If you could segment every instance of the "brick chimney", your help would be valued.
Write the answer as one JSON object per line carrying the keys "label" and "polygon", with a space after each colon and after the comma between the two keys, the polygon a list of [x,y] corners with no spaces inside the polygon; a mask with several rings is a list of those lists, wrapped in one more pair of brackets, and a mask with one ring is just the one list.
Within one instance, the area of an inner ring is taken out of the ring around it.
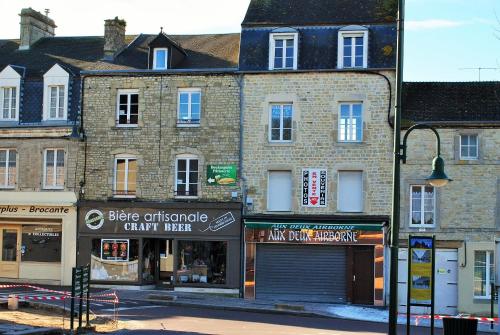
{"label": "brick chimney", "polygon": [[31,8],[24,8],[19,15],[21,17],[20,26],[20,38],[21,42],[19,48],[21,50],[27,50],[37,41],[41,38],[46,37],[51,37],[55,36],[55,30],[56,26],[54,20],[50,19],[47,15],[44,15],[39,12],[34,10]]}
{"label": "brick chimney", "polygon": [[125,40],[125,35],[126,21],[116,18],[105,20],[105,29],[104,38],[105,42],[104,47],[104,60],[113,60],[117,53],[123,49],[126,45]]}

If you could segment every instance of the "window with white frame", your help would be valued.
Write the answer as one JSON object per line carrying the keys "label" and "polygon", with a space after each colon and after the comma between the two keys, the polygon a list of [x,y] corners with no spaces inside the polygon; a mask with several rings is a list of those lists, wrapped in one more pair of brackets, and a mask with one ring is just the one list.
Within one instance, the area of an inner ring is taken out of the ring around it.
{"label": "window with white frame", "polygon": [[178,94],[178,125],[186,124],[199,125],[200,121],[201,113],[201,90],[196,88],[186,88],[184,89],[179,89]]}
{"label": "window with white frame", "polygon": [[345,212],[363,212],[363,171],[339,171],[338,176],[338,184],[337,205],[338,211]]}
{"label": "window with white frame", "polygon": [[340,103],[339,122],[339,128],[338,137],[340,142],[362,142],[363,124],[363,118],[362,116],[363,112],[362,103]]}
{"label": "window with white frame", "polygon": [[56,63],[51,69],[44,74],[44,93],[43,110],[44,120],[52,120],[56,121],[61,120],[66,120],[68,113],[68,101],[69,79],[69,73]]}
{"label": "window with white frame", "polygon": [[460,138],[460,159],[463,160],[474,160],[478,159],[478,135],[474,134],[475,135],[461,135]]}
{"label": "window with white frame", "polygon": [[64,149],[46,149],[44,156],[43,187],[46,189],[60,189],[64,188],[65,170],[65,157]]}
{"label": "window with white frame", "polygon": [[268,175],[267,206],[268,211],[292,211],[292,175],[291,171],[269,171]]}
{"label": "window with white frame", "polygon": [[138,90],[118,90],[117,95],[117,126],[126,127],[134,127],[138,125],[139,105],[139,94]]}
{"label": "window with white frame", "polygon": [[269,70],[282,69],[297,69],[298,41],[298,33],[270,33],[270,41],[269,48],[270,52],[269,59]]}
{"label": "window with white frame", "polygon": [[338,47],[338,68],[367,68],[368,40],[368,31],[366,30],[361,31],[339,30]]}
{"label": "window with white frame", "polygon": [[17,87],[0,87],[0,120],[5,121],[11,121],[17,119]]}
{"label": "window with white frame", "polygon": [[0,73],[0,121],[17,121],[19,114],[19,103],[21,80],[21,75],[9,65],[4,68]]}
{"label": "window with white frame", "polygon": [[436,199],[435,190],[433,186],[427,185],[410,185],[410,227],[435,227],[435,215]]}
{"label": "window with white frame", "polygon": [[484,298],[491,299],[491,284],[494,280],[494,251],[475,251],[474,258],[474,298]]}
{"label": "window with white frame", "polygon": [[17,172],[17,151],[12,149],[0,149],[0,188],[14,188],[16,184]]}
{"label": "window with white frame", "polygon": [[65,85],[52,85],[48,87],[49,92],[49,96],[48,119],[51,120],[61,120],[65,119]]}
{"label": "window with white frame", "polygon": [[168,48],[156,48],[154,49],[153,60],[153,69],[158,70],[163,70],[168,68]]}
{"label": "window with white frame", "polygon": [[194,156],[179,156],[176,160],[176,174],[175,191],[175,195],[179,197],[198,197],[199,169],[199,162],[198,157]]}
{"label": "window with white frame", "polygon": [[271,104],[270,111],[269,142],[292,142],[292,136],[293,104]]}
{"label": "window with white frame", "polygon": [[132,156],[123,155],[119,155],[115,157],[114,168],[114,180],[113,193],[115,197],[136,197],[137,177],[137,161],[136,157]]}

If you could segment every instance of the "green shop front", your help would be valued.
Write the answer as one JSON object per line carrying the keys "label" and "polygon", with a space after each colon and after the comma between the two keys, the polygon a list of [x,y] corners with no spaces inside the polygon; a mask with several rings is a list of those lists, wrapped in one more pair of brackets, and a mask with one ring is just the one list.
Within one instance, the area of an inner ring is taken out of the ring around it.
{"label": "green shop front", "polygon": [[384,251],[387,217],[372,217],[342,218],[331,216],[290,216],[264,215],[244,218],[244,241],[245,245],[244,266],[244,298],[249,299],[267,299],[289,301],[366,304],[384,306]]}
{"label": "green shop front", "polygon": [[91,279],[94,284],[107,285],[159,286],[176,290],[239,293],[240,283],[240,264],[241,205],[237,203],[167,203],[104,201],[86,201],[80,203],[78,219],[78,265],[91,265]]}

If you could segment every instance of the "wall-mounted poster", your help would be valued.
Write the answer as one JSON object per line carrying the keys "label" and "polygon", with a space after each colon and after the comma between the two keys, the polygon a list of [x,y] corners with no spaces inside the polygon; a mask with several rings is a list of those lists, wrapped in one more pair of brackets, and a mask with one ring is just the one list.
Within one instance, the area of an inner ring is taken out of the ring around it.
{"label": "wall-mounted poster", "polygon": [[237,169],[236,165],[207,165],[207,185],[217,185],[232,186],[236,185],[237,173]]}
{"label": "wall-mounted poster", "polygon": [[410,273],[409,277],[410,293],[410,302],[413,304],[425,304],[432,305],[432,300],[433,270],[433,257],[434,239],[431,237],[424,237],[410,236],[409,241],[409,267]]}
{"label": "wall-mounted poster", "polygon": [[129,239],[101,239],[101,259],[109,261],[129,261]]}
{"label": "wall-mounted poster", "polygon": [[302,176],[302,206],[309,207],[327,207],[327,169],[303,169]]}

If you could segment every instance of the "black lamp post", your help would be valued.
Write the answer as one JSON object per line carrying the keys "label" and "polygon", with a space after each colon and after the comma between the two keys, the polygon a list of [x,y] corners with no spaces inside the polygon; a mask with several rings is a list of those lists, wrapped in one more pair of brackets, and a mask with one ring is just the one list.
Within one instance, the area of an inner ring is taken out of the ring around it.
{"label": "black lamp post", "polygon": [[409,128],[404,136],[403,144],[401,144],[401,112],[403,72],[404,18],[404,0],[398,0],[397,37],[396,78],[394,124],[394,149],[393,172],[392,213],[390,247],[390,273],[389,284],[390,288],[389,307],[389,335],[397,335],[397,309],[398,300],[397,296],[398,284],[398,263],[399,241],[400,211],[400,166],[401,162],[406,163],[407,136],[414,130],[423,128],[432,130],[436,136],[437,155],[433,161],[433,169],[432,174],[426,179],[432,186],[439,187],[446,185],[451,180],[446,175],[444,171],[444,161],[440,156],[440,137],[436,130],[431,126],[424,124],[417,124]]}

